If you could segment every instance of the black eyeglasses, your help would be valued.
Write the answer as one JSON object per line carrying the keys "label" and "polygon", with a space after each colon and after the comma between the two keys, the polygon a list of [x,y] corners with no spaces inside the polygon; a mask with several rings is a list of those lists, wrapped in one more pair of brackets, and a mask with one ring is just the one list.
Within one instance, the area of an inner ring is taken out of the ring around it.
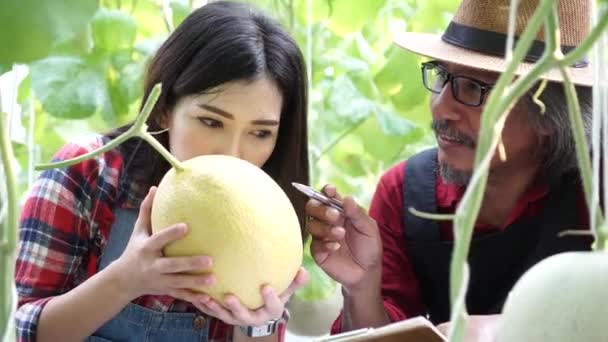
{"label": "black eyeglasses", "polygon": [[483,103],[485,95],[495,86],[466,76],[454,75],[450,73],[434,60],[430,62],[422,63],[422,77],[425,88],[436,94],[440,93],[448,82],[450,83],[453,96],[455,100],[463,104],[474,107],[478,107]]}

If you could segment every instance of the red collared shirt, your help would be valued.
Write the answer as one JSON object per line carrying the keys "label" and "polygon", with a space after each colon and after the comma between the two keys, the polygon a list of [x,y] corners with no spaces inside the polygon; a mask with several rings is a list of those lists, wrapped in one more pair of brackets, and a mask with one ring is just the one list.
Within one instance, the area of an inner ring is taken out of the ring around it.
{"label": "red collared shirt", "polygon": [[[405,167],[405,161],[392,167],[381,178],[377,186],[370,208],[369,214],[377,223],[380,230],[383,247],[382,293],[385,309],[389,318],[393,322],[420,315],[424,315],[425,307],[417,278],[407,254],[403,232],[403,182]],[[474,229],[474,235],[491,231],[503,229],[518,219],[535,215],[540,210],[541,200],[548,192],[548,187],[539,186],[532,188],[522,196],[509,216],[504,226],[498,227],[481,224],[477,224]],[[459,187],[445,183],[438,175],[436,183],[436,201],[439,213],[454,213],[457,205],[465,192]],[[445,241],[453,240],[452,221],[439,221],[441,239]],[[580,213],[587,213],[582,191],[578,196],[576,210]],[[341,329],[341,316],[332,325],[332,333],[338,333]]]}

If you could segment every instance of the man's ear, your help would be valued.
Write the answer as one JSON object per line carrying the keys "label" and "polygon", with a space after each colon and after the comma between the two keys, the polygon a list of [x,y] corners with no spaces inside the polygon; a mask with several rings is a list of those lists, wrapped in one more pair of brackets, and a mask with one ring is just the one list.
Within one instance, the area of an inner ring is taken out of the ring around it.
{"label": "man's ear", "polygon": [[545,122],[541,124],[538,131],[539,134],[544,137],[553,135],[554,133],[555,135],[556,128],[552,125],[547,122]]}

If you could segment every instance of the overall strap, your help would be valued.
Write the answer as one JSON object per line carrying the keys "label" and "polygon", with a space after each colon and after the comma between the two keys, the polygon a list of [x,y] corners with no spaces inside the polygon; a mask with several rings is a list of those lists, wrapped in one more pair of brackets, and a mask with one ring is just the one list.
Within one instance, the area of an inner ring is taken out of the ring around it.
{"label": "overall strap", "polygon": [[404,229],[404,233],[406,240],[415,239],[421,241],[439,241],[439,227],[436,221],[422,218],[414,215],[410,212],[410,208],[415,208],[416,210],[428,213],[436,213],[437,208],[436,201],[436,179],[438,170],[437,161],[437,149],[433,148],[417,154],[408,159],[405,167],[403,187]]}
{"label": "overall strap", "polygon": [[98,263],[98,271],[102,270],[112,262],[120,257],[125,249],[132,234],[133,229],[138,216],[138,209],[131,209],[119,208],[114,211],[115,219],[110,231],[109,237]]}

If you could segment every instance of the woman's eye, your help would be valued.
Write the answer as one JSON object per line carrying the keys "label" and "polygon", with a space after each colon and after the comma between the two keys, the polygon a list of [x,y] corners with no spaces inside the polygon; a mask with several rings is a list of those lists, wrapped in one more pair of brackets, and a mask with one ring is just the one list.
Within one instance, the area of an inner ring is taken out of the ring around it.
{"label": "woman's eye", "polygon": [[260,138],[265,138],[269,137],[272,133],[271,131],[265,130],[257,130],[259,131],[255,131],[252,133],[255,137]]}
{"label": "woman's eye", "polygon": [[218,128],[222,127],[222,122],[219,121],[211,118],[201,117],[197,118],[206,126],[210,127],[211,128]]}

